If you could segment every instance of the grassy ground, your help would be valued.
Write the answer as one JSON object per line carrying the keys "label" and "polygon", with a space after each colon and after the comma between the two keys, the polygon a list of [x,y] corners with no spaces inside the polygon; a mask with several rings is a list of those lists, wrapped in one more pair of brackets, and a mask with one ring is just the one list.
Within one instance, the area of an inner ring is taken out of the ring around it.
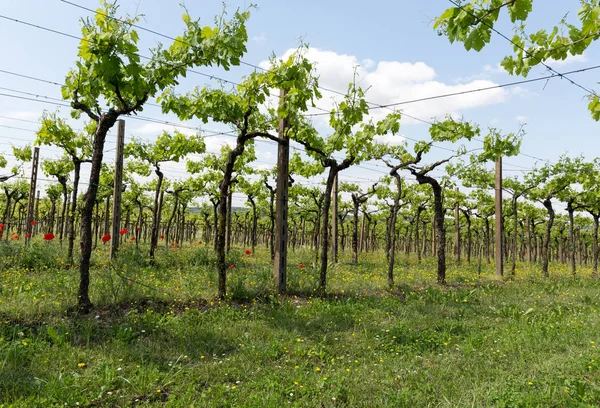
{"label": "grassy ground", "polygon": [[102,249],[95,259],[91,293],[97,309],[88,317],[75,317],[67,312],[76,294],[77,270],[63,269],[62,251],[42,243],[23,253],[14,247],[0,252],[0,402],[7,406],[78,406],[108,407],[125,406],[253,406],[270,407],[293,406],[323,407],[346,406],[439,406],[456,407],[599,406],[600,398],[599,282],[589,279],[589,270],[574,278],[568,275],[564,266],[554,265],[551,279],[543,279],[537,271],[520,268],[514,281],[494,281],[491,267],[484,268],[481,278],[474,266],[450,267],[448,288],[436,286],[434,262],[430,258],[419,265],[401,258],[396,273],[399,286],[391,292],[385,290],[385,257],[381,254],[366,254],[357,268],[344,261],[330,270],[330,295],[326,300],[312,297],[317,271],[311,264],[313,253],[301,251],[291,255],[290,286],[294,294],[281,299],[270,295],[272,273],[266,251],[248,256],[232,253],[229,287],[232,299],[221,304],[213,301],[216,285],[210,252],[203,246],[181,251],[162,251],[158,266],[151,268],[134,248],[125,249],[114,271],[106,268]]}

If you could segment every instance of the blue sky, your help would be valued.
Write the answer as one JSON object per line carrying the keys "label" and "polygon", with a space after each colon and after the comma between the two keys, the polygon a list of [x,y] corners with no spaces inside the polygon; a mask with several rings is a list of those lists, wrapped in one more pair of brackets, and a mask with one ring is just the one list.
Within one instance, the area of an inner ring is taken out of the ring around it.
{"label": "blue sky", "polygon": [[[451,44],[432,29],[432,19],[452,4],[446,0],[410,1],[290,1],[260,0],[250,19],[248,53],[242,60],[254,64],[264,62],[272,52],[279,56],[296,47],[300,37],[312,47],[309,56],[317,61],[322,86],[345,92],[354,64],[360,64],[362,84],[371,87],[367,94],[368,101],[381,104],[513,81],[522,78],[509,76],[497,67],[500,59],[511,52],[511,45],[497,35],[481,53],[465,51],[461,44]],[[564,152],[572,156],[583,154],[590,160],[598,156],[598,144],[595,139],[599,126],[588,114],[585,92],[564,80],[554,79],[547,83],[540,82],[468,95],[407,105],[407,113],[425,120],[447,113],[457,114],[486,128],[491,125],[505,132],[517,131],[520,122],[527,123],[522,153],[554,161]],[[0,18],[1,69],[61,83],[76,58],[78,41]],[[58,0],[0,0],[1,15],[76,35],[80,33],[79,19],[92,14]],[[144,14],[140,25],[175,37],[182,29],[181,17],[182,11],[175,0],[121,0],[121,12],[129,14]],[[22,120],[36,120],[45,109],[56,109],[52,105],[0,96],[0,125],[35,130],[37,125]],[[568,12],[575,16],[577,1],[545,0],[534,4],[535,10],[528,25],[531,30],[551,26]],[[60,89],[56,86],[0,73],[0,93],[27,96],[17,91],[60,98]],[[220,0],[186,1],[190,14],[209,25],[222,8]],[[555,70],[563,72],[599,64],[598,47],[593,45],[584,56],[550,64]],[[0,127],[0,151],[10,153],[10,144],[21,145],[32,142],[35,136],[33,132]],[[173,128],[127,119],[127,133],[151,140],[163,129]],[[385,171],[379,164],[369,164],[362,168],[348,171],[344,177],[358,181],[376,179]],[[427,138],[428,125],[404,118],[401,132],[409,138],[422,139]],[[522,155],[507,160],[507,174],[520,174],[516,170],[533,168],[536,159]],[[274,163],[275,149],[265,142],[257,145],[259,165]],[[573,75],[572,79],[590,89],[596,86],[598,70]],[[201,70],[237,82],[250,68],[242,66],[228,72]],[[178,89],[184,91],[206,83],[206,77],[191,74]],[[142,53],[159,41],[170,41],[141,31]],[[142,115],[179,122],[174,116],[162,116],[158,108],[148,107]],[[171,177],[183,177],[182,165],[167,165],[172,171]],[[78,4],[95,9],[99,6],[95,0],[75,0]],[[319,106],[330,108],[332,95],[325,92]],[[543,67],[535,67],[530,74],[531,78],[548,74]],[[428,159],[436,160],[448,152],[434,148]],[[246,6],[250,2],[232,1],[227,3],[230,10]],[[42,157],[52,157],[58,153],[43,146]],[[210,147],[216,149],[225,138],[211,138]],[[499,29],[507,35],[512,34],[510,25],[499,25]],[[114,143],[107,145],[107,161]],[[207,129],[221,129],[217,124],[211,124]],[[60,112],[67,117],[69,109],[63,108]],[[474,148],[481,144],[474,142],[467,147]]]}

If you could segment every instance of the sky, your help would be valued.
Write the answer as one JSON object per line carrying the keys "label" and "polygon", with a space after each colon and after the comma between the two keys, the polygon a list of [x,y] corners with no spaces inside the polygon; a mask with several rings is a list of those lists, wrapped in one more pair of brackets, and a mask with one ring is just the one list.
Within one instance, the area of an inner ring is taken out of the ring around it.
{"label": "sky", "polygon": [[[244,62],[265,67],[271,55],[281,56],[291,53],[301,41],[311,46],[306,56],[316,63],[322,88],[345,92],[356,68],[360,86],[367,90],[366,99],[373,104],[386,104],[508,83],[524,79],[506,74],[499,65],[503,57],[512,53],[512,44],[494,34],[491,44],[479,52],[464,50],[462,44],[451,44],[433,29],[433,20],[452,4],[447,0],[409,1],[373,0],[369,3],[352,0],[314,1],[258,0],[248,24],[248,52],[243,58]],[[11,163],[11,145],[22,146],[34,142],[38,119],[45,109],[51,111],[58,109],[51,98],[61,99],[59,86],[14,75],[19,74],[60,84],[76,61],[78,40],[31,26],[36,25],[74,36],[80,36],[80,20],[94,14],[59,0],[0,0],[0,132],[0,150]],[[590,161],[599,155],[600,145],[595,140],[600,125],[589,116],[585,92],[564,79],[557,79],[402,105],[405,114],[427,121],[450,114],[480,125],[484,134],[490,126],[504,133],[515,132],[524,124],[525,133],[520,156],[505,159],[505,176],[516,176],[548,161],[556,162],[561,154],[581,155]],[[121,14],[142,15],[139,25],[174,38],[183,30],[179,0],[120,0]],[[553,26],[567,13],[575,17],[579,1],[549,0],[537,0],[527,26],[528,32]],[[387,172],[383,163],[371,162],[343,172],[339,180],[369,185]],[[126,140],[133,136],[151,141],[164,130],[173,131],[173,126],[126,117]],[[600,64],[599,47],[592,45],[584,55],[548,63],[556,71],[567,72]],[[188,1],[184,3],[191,16],[208,25],[222,12],[222,2],[216,0]],[[413,140],[427,140],[429,125],[406,116],[401,120],[401,133],[412,148]],[[226,71],[201,67],[198,71],[237,83],[253,69],[243,65]],[[256,143],[257,167],[273,167],[277,149],[271,142]],[[190,73],[175,90],[185,92],[196,87],[219,85],[206,76]],[[169,45],[171,41],[154,34],[138,30],[141,38],[140,53],[144,55],[159,42]],[[599,69],[570,75],[571,79],[587,88],[597,89]],[[158,107],[147,106],[140,115],[154,120],[183,123],[172,115],[163,115]],[[189,121],[180,130],[185,133],[195,133],[190,127],[202,127],[204,132],[229,130],[218,124]],[[167,178],[186,178],[184,162],[163,165]],[[223,143],[233,143],[233,138],[219,136],[206,139],[208,151],[217,151]],[[451,153],[434,147],[424,159],[424,163],[438,160]],[[323,99],[316,104],[329,110],[338,96],[323,90]],[[105,160],[114,161],[115,131],[107,139]],[[229,1],[226,8],[229,12],[250,6],[249,1]],[[44,146],[40,149],[42,159],[59,157],[60,151]],[[96,10],[100,3],[95,0],[71,0],[82,6]],[[329,129],[323,117],[316,117],[315,126],[326,135]],[[532,68],[529,78],[549,75],[545,67]],[[512,36],[512,26],[500,23],[498,30]],[[377,119],[390,112],[382,109],[373,112],[373,118]],[[466,143],[468,149],[481,148],[481,142]],[[398,143],[405,139],[388,137],[385,142]],[[60,108],[60,114],[68,118],[70,108]],[[90,171],[84,169],[81,180],[85,183]],[[243,196],[237,195],[235,205],[243,205]],[[82,128],[82,123],[72,122],[73,128]],[[459,147],[445,144],[439,146],[454,149]]]}

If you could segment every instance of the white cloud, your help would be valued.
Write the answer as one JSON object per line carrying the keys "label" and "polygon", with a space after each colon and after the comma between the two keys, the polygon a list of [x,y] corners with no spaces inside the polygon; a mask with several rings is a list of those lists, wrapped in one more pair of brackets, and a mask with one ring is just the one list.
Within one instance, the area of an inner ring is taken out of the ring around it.
{"label": "white cloud", "polygon": [[[306,50],[306,57],[315,63],[320,85],[325,88],[341,91],[346,91],[356,72],[359,85],[364,89],[368,89],[366,100],[383,105],[438,95],[469,91],[479,88],[492,87],[498,84],[488,79],[481,79],[459,84],[447,84],[436,80],[436,73],[434,69],[423,62],[381,61],[377,63],[371,60],[359,60],[356,56],[313,48]],[[455,114],[467,109],[503,103],[512,94],[501,88],[480,92],[466,93],[461,95],[408,104],[399,105],[396,107],[410,115],[423,119],[428,119],[454,113]],[[316,104],[321,108],[329,110],[340,100],[342,96],[323,91],[323,99]],[[371,111],[375,120],[382,118],[390,111],[386,109],[376,109]],[[419,122],[406,117],[402,119],[402,124],[414,124]],[[290,49],[282,57],[286,58],[296,50]],[[327,116],[316,116],[323,123],[327,121]],[[269,68],[269,61],[263,61],[260,66]]]}
{"label": "white cloud", "polygon": [[264,163],[259,163],[255,162],[251,164],[251,168],[252,167],[257,170],[269,170],[273,168],[273,165],[268,164]]}
{"label": "white cloud", "polygon": [[136,135],[151,136],[157,136],[161,134],[165,131],[172,132],[176,130],[185,135],[189,136],[194,135],[199,133],[197,130],[165,124],[159,123],[146,123],[140,127],[133,130],[132,133]]}
{"label": "white cloud", "polygon": [[[148,137],[157,136],[163,132],[163,131],[172,132],[176,130],[185,135],[190,136],[198,134],[202,135],[203,132],[188,128],[165,124],[157,123],[147,123],[133,130],[132,134],[146,140],[154,140]],[[217,135],[211,136],[211,133],[215,131],[211,129],[212,130],[207,130],[208,134],[204,139],[206,146],[206,151],[209,153],[219,153],[221,149],[224,145],[235,146],[235,138],[224,135]]]}
{"label": "white cloud", "polygon": [[230,137],[222,135],[218,136],[210,137],[205,138],[206,150],[209,153],[219,153],[222,147],[226,145],[233,147],[235,146],[235,138]]}
{"label": "white cloud", "polygon": [[18,111],[14,112],[8,112],[7,115],[8,116],[18,119],[35,120],[39,119],[41,115],[39,112],[31,111]]}
{"label": "white cloud", "polygon": [[552,67],[555,66],[564,66],[566,65],[578,63],[585,62],[589,59],[587,57],[584,53],[579,55],[568,55],[566,59],[562,60],[558,60],[550,59],[545,62]]}
{"label": "white cloud", "polygon": [[0,117],[0,123],[14,123],[13,119],[14,120],[26,120],[37,121],[41,116],[40,112],[24,111],[7,111],[2,113],[1,111],[0,116],[6,116],[4,117]]}
{"label": "white cloud", "polygon": [[375,61],[371,60],[373,59],[366,59],[362,60],[361,64],[360,64],[363,68],[368,70],[374,67],[375,65]]}
{"label": "white cloud", "polygon": [[538,95],[534,92],[533,92],[526,88],[518,86],[514,86],[510,88],[509,88],[507,92],[508,96],[527,96]]}
{"label": "white cloud", "polygon": [[263,44],[267,42],[268,40],[268,38],[266,34],[262,33],[262,34],[255,36],[251,37],[251,40],[259,44]]}
{"label": "white cloud", "polygon": [[466,76],[462,76],[455,78],[453,82],[462,84],[471,82],[477,80],[487,80],[496,75],[502,74],[507,72],[499,64],[494,67],[494,66],[487,64],[483,66],[483,68],[481,72]]}
{"label": "white cloud", "polygon": [[483,66],[483,71],[488,74],[495,74],[504,73],[506,72],[504,68],[499,64],[498,63],[495,67],[491,65],[487,64]]}
{"label": "white cloud", "polygon": [[516,120],[519,122],[523,123],[527,121],[528,119],[528,117],[526,116],[518,115],[517,117],[516,115]]}
{"label": "white cloud", "polygon": [[376,136],[375,139],[376,142],[389,145],[391,146],[400,145],[404,143],[406,139],[402,136],[401,135],[397,135],[387,134],[388,135],[380,136]]}

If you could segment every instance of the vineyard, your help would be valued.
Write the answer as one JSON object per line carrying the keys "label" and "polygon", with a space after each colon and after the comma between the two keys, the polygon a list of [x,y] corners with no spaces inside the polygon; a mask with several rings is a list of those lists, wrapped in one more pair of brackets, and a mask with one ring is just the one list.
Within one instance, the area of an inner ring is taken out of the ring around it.
{"label": "vineyard", "polygon": [[[596,406],[600,405],[599,292],[600,159],[568,153],[550,161],[522,151],[528,128],[522,123],[510,132],[476,123],[450,111],[424,119],[404,111],[404,105],[423,104],[535,82],[561,81],[585,94],[592,119],[600,120],[600,98],[576,77],[598,66],[558,72],[559,61],[582,55],[600,35],[600,5],[585,0],[572,24],[525,35],[523,30],[533,7],[533,0],[453,2],[439,11],[432,32],[471,51],[482,51],[493,41],[507,41],[515,53],[504,58],[500,68],[526,78],[534,66],[546,68],[546,75],[386,103],[375,103],[357,65],[345,91],[324,86],[307,43],[257,65],[247,62],[250,25],[256,8],[226,9],[206,26],[183,6],[182,30],[175,38],[146,26],[142,15],[128,16],[114,3],[102,1],[98,10],[65,0],[56,1],[82,14],[80,35],[1,14],[2,22],[77,40],[76,59],[62,81],[1,69],[0,77],[34,82],[60,89],[60,98],[4,87],[0,97],[43,106],[36,121],[0,115],[0,128],[33,132],[33,140],[13,138],[0,153],[0,400],[1,406],[504,406]],[[164,128],[147,139],[128,131],[139,123]],[[406,120],[428,127],[424,138],[404,134]],[[235,81],[218,76],[242,66],[252,70]],[[512,39],[499,31],[504,18],[520,30]],[[153,48],[142,46],[141,34],[161,37]],[[27,122],[29,129],[4,124],[4,120]],[[530,167],[515,165],[513,159],[526,156]],[[146,116],[147,107],[161,114]]]}

